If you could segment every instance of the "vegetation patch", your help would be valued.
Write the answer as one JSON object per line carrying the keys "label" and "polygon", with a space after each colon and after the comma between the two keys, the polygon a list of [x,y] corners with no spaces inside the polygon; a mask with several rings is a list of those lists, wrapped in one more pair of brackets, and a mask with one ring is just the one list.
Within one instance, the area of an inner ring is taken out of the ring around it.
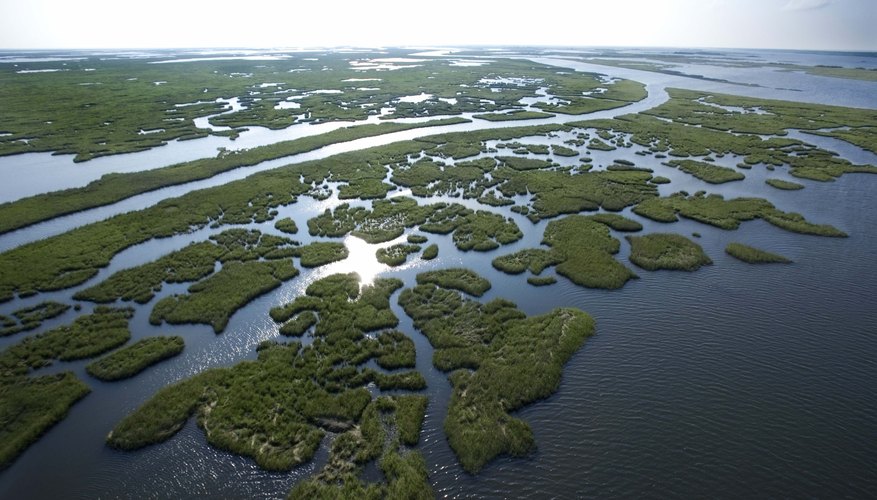
{"label": "vegetation patch", "polygon": [[804,189],[805,186],[799,183],[773,178],[765,179],[765,183],[777,189],[786,190],[797,190]]}
{"label": "vegetation patch", "polygon": [[290,218],[285,218],[275,221],[274,227],[280,231],[289,234],[297,234],[298,228],[294,220]]}
{"label": "vegetation patch", "polygon": [[216,333],[221,333],[225,328],[231,315],[236,311],[257,297],[277,288],[283,282],[296,276],[299,272],[288,259],[279,261],[265,261],[229,262],[220,271],[205,279],[190,286],[186,295],[175,295],[167,297],[157,302],[150,315],[150,323],[158,325],[163,321],[173,324],[198,323],[211,325]]}
{"label": "vegetation patch", "polygon": [[55,360],[68,361],[92,357],[124,344],[130,337],[128,322],[134,310],[97,307],[92,314],[79,317],[72,324],[27,338],[0,353],[0,470],[5,469],[29,446],[50,428],[66,416],[70,407],[90,392],[90,388],[70,372],[33,377],[31,372],[52,364]]}
{"label": "vegetation patch", "polygon": [[739,180],[743,180],[745,176],[731,168],[723,167],[704,162],[692,160],[672,160],[664,164],[674,167],[699,179],[712,184],[719,184]]}
{"label": "vegetation patch", "polygon": [[550,248],[527,249],[494,259],[492,265],[499,270],[511,274],[517,274],[528,270],[535,275],[540,274],[546,267],[555,266],[558,273],[580,286],[611,289],[621,288],[629,279],[637,278],[635,274],[613,257],[620,250],[620,242],[609,234],[609,226],[623,227],[627,230],[637,230],[635,221],[624,222],[625,218],[613,214],[608,217],[600,217],[600,215],[592,217],[573,215],[547,224],[543,237],[543,243]]}
{"label": "vegetation patch", "polygon": [[753,264],[760,263],[791,263],[792,261],[783,256],[762,250],[744,244],[732,242],[725,247],[725,252],[735,258],[744,262]]}
{"label": "vegetation patch", "polygon": [[152,365],[180,354],[185,346],[182,337],[177,336],[171,337],[148,337],[87,365],[86,370],[90,375],[105,381],[116,381],[134,376]]}
{"label": "vegetation patch", "polygon": [[[377,499],[387,498],[434,499],[434,493],[430,485],[425,461],[420,453],[406,448],[417,444],[428,399],[423,396],[406,395],[402,396],[382,396],[372,401],[365,409],[359,425],[336,436],[332,442],[328,462],[318,474],[296,485],[290,493],[290,499],[339,498]],[[387,483],[368,483],[361,479],[364,464],[379,458],[378,466],[386,479]]]}
{"label": "vegetation patch", "polygon": [[476,297],[480,297],[491,288],[491,283],[473,271],[468,269],[458,268],[453,269],[444,269],[417,274],[416,280],[419,285],[429,284],[433,284],[443,288],[457,290],[461,291]]}
{"label": "vegetation patch", "polygon": [[0,204],[0,234],[60,216],[114,203],[133,196],[165,187],[206,179],[223,172],[242,167],[252,166],[262,162],[311,151],[333,144],[417,128],[464,123],[469,121],[460,117],[412,124],[382,123],[343,128],[326,133],[244,150],[220,152],[215,158],[207,158],[139,172],[107,174],[81,188],[73,188],[34,196],[11,202]]}
{"label": "vegetation patch", "polygon": [[333,242],[315,242],[295,249],[295,255],[300,257],[300,263],[302,267],[309,268],[317,267],[345,259],[349,256],[349,251],[343,243]]}
{"label": "vegetation patch", "polygon": [[556,283],[556,278],[553,276],[539,277],[535,276],[531,276],[527,278],[527,282],[531,285],[539,287],[544,286],[550,285]]}
{"label": "vegetation patch", "polygon": [[541,119],[554,117],[554,114],[534,111],[520,110],[514,110],[504,113],[497,113],[477,114],[473,115],[473,118],[496,122],[500,121],[527,120],[534,119]]}
{"label": "vegetation patch", "polygon": [[557,390],[563,366],[594,331],[594,322],[587,314],[575,309],[557,309],[545,315],[528,318],[510,302],[498,299],[486,304],[463,298],[459,292],[438,287],[432,284],[422,284],[402,292],[399,303],[435,348],[433,363],[439,369],[448,372],[453,389],[444,428],[450,444],[466,471],[474,474],[499,455],[522,456],[534,449],[533,433],[527,423],[510,415],[516,410],[550,395]]}
{"label": "vegetation patch", "polygon": [[741,222],[760,218],[773,225],[792,232],[831,237],[847,237],[845,233],[829,225],[818,225],[806,221],[802,215],[795,213],[786,213],[777,209],[767,200],[760,198],[737,198],[726,201],[721,195],[697,193],[689,196],[681,192],[667,197],[649,199],[634,207],[634,213],[660,222],[674,222],[678,220],[677,215],[728,230],[738,228]]}
{"label": "vegetation patch", "polygon": [[11,383],[5,379],[0,387],[0,443],[0,470],[9,467],[20,454],[53,426],[65,418],[70,408],[78,401],[90,392],[89,387],[69,371],[61,374],[30,378],[23,378]]}
{"label": "vegetation patch", "polygon": [[644,269],[652,271],[662,269],[694,271],[705,265],[713,264],[711,260],[704,252],[701,246],[678,234],[664,233],[655,233],[639,237],[626,236],[631,245],[630,261]]}
{"label": "vegetation patch", "polygon": [[376,251],[376,257],[379,262],[393,267],[402,265],[406,262],[408,255],[419,252],[422,248],[418,245],[406,244],[398,244],[385,248],[381,248]]}
{"label": "vegetation patch", "polygon": [[[282,322],[303,311],[312,311],[318,319],[312,344],[304,346],[296,342],[283,345],[269,340],[258,346],[258,360],[243,362],[229,368],[213,369],[164,389],[117,425],[106,440],[112,447],[128,450],[136,449],[171,438],[193,415],[212,446],[252,458],[264,469],[282,471],[311,460],[326,432],[356,431],[371,436],[376,432],[374,414],[367,410],[374,402],[366,386],[374,382],[381,390],[422,388],[426,381],[416,372],[380,372],[361,366],[371,359],[382,358],[387,366],[414,366],[413,342],[403,335],[390,332],[370,337],[366,332],[394,326],[398,321],[389,309],[389,296],[402,285],[398,280],[378,280],[371,286],[360,288],[356,275],[334,275],[309,285],[305,295],[288,304],[272,310],[272,318]],[[410,442],[419,428],[418,403],[397,403],[399,435]],[[365,456],[380,452],[384,438],[367,439],[368,446],[356,447]]]}
{"label": "vegetation patch", "polygon": [[427,260],[432,260],[437,257],[439,252],[439,248],[437,244],[431,244],[425,248],[421,256],[422,259]]}
{"label": "vegetation patch", "polygon": [[0,337],[9,335],[38,328],[43,321],[57,317],[69,310],[71,306],[52,301],[45,301],[36,305],[20,309],[13,312],[11,316],[0,315]]}
{"label": "vegetation patch", "polygon": [[166,255],[150,263],[117,272],[99,284],[76,293],[73,298],[102,303],[113,302],[117,300],[134,301],[141,304],[149,302],[162,287],[163,283],[180,283],[196,281],[213,274],[217,262],[228,263],[236,261],[242,262],[263,259],[280,259],[298,255],[320,254],[320,248],[295,247],[293,242],[284,238],[243,229],[232,229],[211,237],[210,241],[194,243],[180,250]]}

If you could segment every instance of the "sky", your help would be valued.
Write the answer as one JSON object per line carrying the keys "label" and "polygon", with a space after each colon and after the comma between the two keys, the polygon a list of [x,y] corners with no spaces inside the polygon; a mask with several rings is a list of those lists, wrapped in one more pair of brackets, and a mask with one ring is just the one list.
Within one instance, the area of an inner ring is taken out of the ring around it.
{"label": "sky", "polygon": [[224,0],[154,0],[135,2],[116,0],[0,0],[0,49],[53,48],[144,48],[393,46],[524,45],[579,46],[637,46],[717,48],[761,48],[877,51],[877,0],[555,0],[547,2],[486,2],[474,0],[445,0],[438,2],[418,2],[395,0],[326,0],[310,2],[263,0],[248,2]]}

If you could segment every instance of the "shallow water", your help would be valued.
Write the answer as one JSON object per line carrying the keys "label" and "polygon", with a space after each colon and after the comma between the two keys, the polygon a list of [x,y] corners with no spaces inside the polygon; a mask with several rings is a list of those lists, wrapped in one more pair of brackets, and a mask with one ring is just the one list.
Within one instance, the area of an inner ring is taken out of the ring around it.
{"label": "shallow water", "polygon": [[[877,207],[871,201],[877,186],[877,175],[851,174],[829,184],[803,180],[804,191],[780,191],[763,184],[768,177],[790,178],[783,168],[770,172],[761,165],[745,172],[747,179],[714,187],[629,150],[590,153],[596,166],[624,157],[673,180],[661,192],[704,189],[729,196],[766,196],[783,210],[799,212],[815,222],[831,224],[851,234],[843,240],[788,233],[761,221],[745,222],[738,231],[726,231],[685,220],[672,224],[656,223],[623,211],[651,232],[701,233],[700,243],[715,263],[694,273],[641,271],[628,262],[629,246],[623,239],[619,259],[641,276],[617,291],[583,289],[559,277],[557,284],[542,289],[528,286],[523,275],[510,277],[491,268],[490,259],[510,251],[538,245],[546,222],[535,225],[512,213],[526,235],[522,241],[485,254],[456,252],[450,236],[427,235],[441,250],[433,263],[413,260],[408,267],[379,275],[398,277],[412,287],[415,274],[428,267],[471,266],[494,284],[483,300],[506,296],[529,314],[540,314],[559,306],[577,306],[597,318],[597,334],[568,362],[558,393],[517,413],[533,427],[539,449],[525,459],[498,459],[474,477],[463,472],[444,438],[442,423],[450,391],[446,378],[431,366],[432,349],[392,299],[402,329],[416,342],[418,368],[427,377],[429,402],[421,446],[438,496],[458,498],[689,497],[876,497],[877,387],[877,309],[871,303],[876,290]],[[149,307],[138,307],[131,326],[133,337],[180,334],[187,340],[184,353],[122,383],[100,383],[84,374],[84,362],[58,363],[49,370],[72,370],[95,390],[0,476],[0,498],[164,498],[173,497],[280,498],[298,480],[313,474],[326,459],[324,449],[315,461],[287,473],[265,473],[250,460],[210,448],[193,422],[167,442],[129,454],[104,447],[104,435],[124,416],[161,387],[214,366],[227,366],[255,356],[255,345],[278,334],[266,311],[300,294],[306,284],[328,272],[373,266],[374,246],[358,243],[348,261],[306,272],[236,312],[224,333],[216,336],[208,325],[154,327],[148,323]],[[88,286],[118,270],[140,264],[219,231],[206,229],[192,234],[148,242],[122,252]],[[747,265],[724,254],[724,246],[733,240],[782,254],[796,261],[790,265]],[[852,161],[877,163],[874,155],[839,141],[792,131],[791,136],[837,152]],[[291,216],[302,229],[307,219],[340,202],[334,198],[321,202],[306,199],[281,209],[279,217]],[[1,305],[0,314],[51,297],[67,300],[80,287]],[[659,100],[661,85],[678,85],[672,76],[652,74],[649,99]],[[130,206],[135,209],[193,188],[163,191]],[[358,144],[320,151],[321,156],[372,145],[372,139]],[[54,231],[63,231],[87,219],[56,220]],[[151,304],[169,293],[180,293],[186,285],[166,286]],[[72,310],[39,330],[71,322]],[[0,349],[20,340],[21,335],[0,339]],[[626,78],[629,74],[598,65],[602,71]],[[246,226],[277,234],[269,224]],[[124,208],[117,204],[94,221]],[[718,162],[733,165],[737,160],[728,156]],[[5,246],[16,233],[0,239]],[[310,242],[305,233],[292,238]]]}

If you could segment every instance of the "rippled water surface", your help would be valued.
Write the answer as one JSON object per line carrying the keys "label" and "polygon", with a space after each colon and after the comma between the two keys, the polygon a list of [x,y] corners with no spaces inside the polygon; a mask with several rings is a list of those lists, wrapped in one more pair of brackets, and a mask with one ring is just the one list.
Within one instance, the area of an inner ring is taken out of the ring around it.
{"label": "rippled water surface", "polygon": [[[416,342],[419,369],[426,375],[430,400],[421,445],[437,495],[451,498],[691,497],[877,497],[877,306],[877,203],[877,175],[847,175],[832,183],[801,181],[807,188],[796,192],[779,191],[764,185],[764,178],[789,176],[755,167],[743,182],[714,187],[623,150],[605,156],[646,162],[674,182],[661,188],[664,194],[680,189],[769,197],[781,210],[799,212],[814,222],[832,224],[851,235],[843,240],[788,233],[761,221],[745,222],[738,231],[726,231],[685,220],[667,226],[624,213],[644,224],[646,232],[701,233],[698,241],[715,263],[694,273],[641,271],[628,262],[629,246],[623,239],[619,259],[641,275],[616,292],[579,288],[560,277],[557,284],[542,289],[525,285],[524,276],[507,276],[489,266],[495,255],[538,245],[545,222],[534,226],[522,217],[514,216],[526,235],[522,241],[488,254],[457,253],[449,236],[428,236],[441,247],[439,257],[432,265],[419,261],[381,276],[396,276],[412,287],[416,273],[428,267],[470,266],[494,283],[484,300],[506,296],[529,314],[540,314],[559,306],[577,306],[597,318],[597,334],[568,362],[558,393],[517,413],[533,427],[539,449],[525,459],[497,459],[475,477],[461,471],[441,429],[451,388],[445,377],[431,366],[432,349],[392,298],[400,325]],[[94,390],[0,476],[0,498],[282,498],[297,480],[312,475],[326,460],[325,449],[310,463],[287,473],[265,473],[250,460],[211,448],[192,421],[168,442],[129,454],[104,447],[104,435],[123,417],[164,386],[213,366],[228,366],[255,357],[255,345],[278,334],[266,311],[302,293],[307,284],[329,273],[373,266],[373,247],[365,246],[346,261],[304,273],[235,313],[224,333],[216,336],[209,326],[153,326],[148,323],[149,308],[138,308],[131,327],[134,338],[177,333],[187,340],[183,355],[163,363],[124,383],[101,383],[85,375],[83,362],[57,364],[52,370],[72,370]],[[148,242],[120,253],[92,284],[120,269],[140,264],[218,231],[206,229],[193,234]],[[791,265],[747,265],[724,255],[724,246],[733,240],[783,254],[796,262]],[[655,94],[664,85],[698,88],[720,84],[659,75],[648,81],[623,70],[599,67],[602,72],[647,81]],[[840,142],[793,132],[792,136],[832,149],[857,162],[876,163],[874,155]],[[280,210],[304,229],[307,220],[340,201],[303,201]],[[68,300],[76,288],[4,305],[1,313],[45,299]],[[158,298],[185,290],[185,285],[165,286]],[[69,312],[44,327],[69,323],[75,315]],[[271,224],[247,226],[273,233]],[[0,349],[20,339],[0,338]]]}

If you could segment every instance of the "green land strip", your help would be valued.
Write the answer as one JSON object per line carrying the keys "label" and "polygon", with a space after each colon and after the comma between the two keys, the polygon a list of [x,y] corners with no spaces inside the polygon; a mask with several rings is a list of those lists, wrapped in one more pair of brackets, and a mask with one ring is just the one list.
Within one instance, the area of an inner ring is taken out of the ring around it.
{"label": "green land strip", "polygon": [[497,113],[479,114],[473,115],[473,118],[496,122],[501,121],[525,120],[550,118],[556,116],[553,114],[535,111],[519,110],[514,110],[506,113]]}
{"label": "green land strip", "polygon": [[182,337],[174,336],[172,337],[152,337],[141,340],[87,365],[86,369],[89,374],[101,380],[108,381],[114,381],[132,377],[136,375],[152,365],[180,354],[185,346]]}
{"label": "green land strip", "polygon": [[217,157],[191,161],[157,169],[130,173],[108,174],[82,188],[75,188],[38,195],[11,202],[0,204],[0,234],[60,216],[114,203],[135,195],[167,187],[209,178],[220,173],[242,167],[252,166],[262,162],[311,151],[333,144],[413,129],[470,122],[464,118],[448,118],[421,123],[407,124],[392,123],[372,124],[348,127],[322,134],[239,151],[220,153]]}
{"label": "green land strip", "polygon": [[786,190],[797,190],[804,189],[805,186],[799,183],[784,180],[780,179],[771,178],[765,180],[765,183],[777,189]]}
{"label": "green land strip", "polygon": [[788,231],[804,234],[833,237],[847,237],[846,233],[830,225],[820,225],[809,222],[800,214],[782,212],[764,198],[738,198],[726,200],[721,195],[697,193],[689,196],[681,192],[668,197],[652,198],[641,203],[633,209],[634,213],[659,222],[676,222],[680,216],[727,230],[737,229],[742,222],[759,218],[773,225]]}
{"label": "green land strip", "polygon": [[743,180],[745,176],[731,168],[714,165],[705,162],[690,160],[671,160],[665,164],[673,167],[704,181],[711,184],[720,184],[733,181]]}
{"label": "green land strip", "polygon": [[792,261],[784,256],[772,253],[739,243],[732,242],[725,247],[725,252],[735,258],[744,262],[753,264],[762,263],[791,263]]}

